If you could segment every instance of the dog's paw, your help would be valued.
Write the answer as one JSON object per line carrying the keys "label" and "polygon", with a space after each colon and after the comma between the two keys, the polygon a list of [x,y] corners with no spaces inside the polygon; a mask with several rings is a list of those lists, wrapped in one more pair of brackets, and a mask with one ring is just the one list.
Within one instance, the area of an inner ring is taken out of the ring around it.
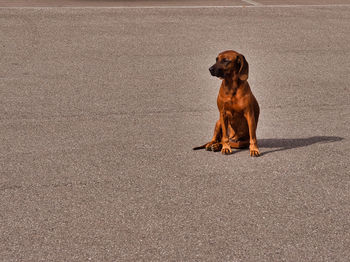
{"label": "dog's paw", "polygon": [[221,151],[222,154],[227,155],[231,154],[232,152],[231,148],[229,148],[231,147],[227,145],[223,145]]}
{"label": "dog's paw", "polygon": [[205,150],[208,151],[212,151],[211,145],[212,147],[213,143],[214,142],[210,142],[205,146]]}
{"label": "dog's paw", "polygon": [[222,148],[222,144],[220,142],[216,142],[218,143],[215,143],[211,145],[211,149],[213,152],[217,152],[221,150]]}
{"label": "dog's paw", "polygon": [[260,153],[258,147],[252,146],[250,148],[250,156],[255,157],[261,156],[260,155]]}
{"label": "dog's paw", "polygon": [[[214,151],[214,152],[218,151],[217,149],[219,142],[214,142],[216,141],[207,143],[206,147],[205,145],[205,150],[210,151]],[[219,151],[221,149],[220,147]]]}

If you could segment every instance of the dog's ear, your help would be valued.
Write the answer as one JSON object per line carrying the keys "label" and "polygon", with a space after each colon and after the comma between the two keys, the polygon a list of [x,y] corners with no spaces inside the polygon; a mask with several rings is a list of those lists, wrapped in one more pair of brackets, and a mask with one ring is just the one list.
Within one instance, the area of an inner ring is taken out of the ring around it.
{"label": "dog's ear", "polygon": [[239,54],[237,57],[235,62],[238,74],[238,78],[239,77],[241,81],[246,81],[248,78],[249,71],[249,67],[248,63],[243,55]]}

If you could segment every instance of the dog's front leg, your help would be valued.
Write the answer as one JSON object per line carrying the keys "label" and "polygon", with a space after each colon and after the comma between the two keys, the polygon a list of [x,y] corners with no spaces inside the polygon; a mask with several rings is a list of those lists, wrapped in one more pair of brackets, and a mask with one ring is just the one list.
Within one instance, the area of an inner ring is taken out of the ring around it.
{"label": "dog's front leg", "polygon": [[249,129],[250,143],[250,155],[256,157],[260,155],[259,149],[258,148],[256,136],[256,132],[257,124],[255,119],[254,112],[253,110],[248,110],[244,115],[247,121]]}
{"label": "dog's front leg", "polygon": [[229,121],[229,117],[226,112],[225,110],[221,110],[220,113],[220,123],[222,130],[222,137],[221,141],[222,145],[221,153],[224,154],[231,154],[232,152],[232,151],[229,144],[228,129]]}

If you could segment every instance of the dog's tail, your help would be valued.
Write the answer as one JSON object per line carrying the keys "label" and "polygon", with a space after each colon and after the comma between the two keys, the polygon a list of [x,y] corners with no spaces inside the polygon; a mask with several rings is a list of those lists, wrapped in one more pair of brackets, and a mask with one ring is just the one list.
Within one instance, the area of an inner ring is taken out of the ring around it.
{"label": "dog's tail", "polygon": [[195,150],[205,149],[205,148],[208,143],[205,144],[201,146],[195,147],[192,149]]}

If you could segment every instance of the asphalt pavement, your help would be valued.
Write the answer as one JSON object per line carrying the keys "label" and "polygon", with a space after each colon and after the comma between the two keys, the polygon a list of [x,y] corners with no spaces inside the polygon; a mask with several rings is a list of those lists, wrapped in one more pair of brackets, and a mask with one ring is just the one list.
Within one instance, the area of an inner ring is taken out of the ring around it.
{"label": "asphalt pavement", "polygon": [[[233,262],[268,261],[350,261],[350,170],[349,166],[350,134],[350,36],[350,1],[339,1],[232,1],[223,8],[215,1],[177,3],[168,1],[160,3],[140,1],[126,2],[111,1],[61,2],[62,9],[44,1],[25,1],[13,2],[0,0],[0,261],[228,261]],[[218,113],[216,102],[220,81],[210,76],[208,69],[219,52],[230,48],[244,54],[250,66],[249,83],[262,109],[257,132],[261,158],[251,158],[248,150],[236,150],[229,156],[191,149],[210,140]]]}

